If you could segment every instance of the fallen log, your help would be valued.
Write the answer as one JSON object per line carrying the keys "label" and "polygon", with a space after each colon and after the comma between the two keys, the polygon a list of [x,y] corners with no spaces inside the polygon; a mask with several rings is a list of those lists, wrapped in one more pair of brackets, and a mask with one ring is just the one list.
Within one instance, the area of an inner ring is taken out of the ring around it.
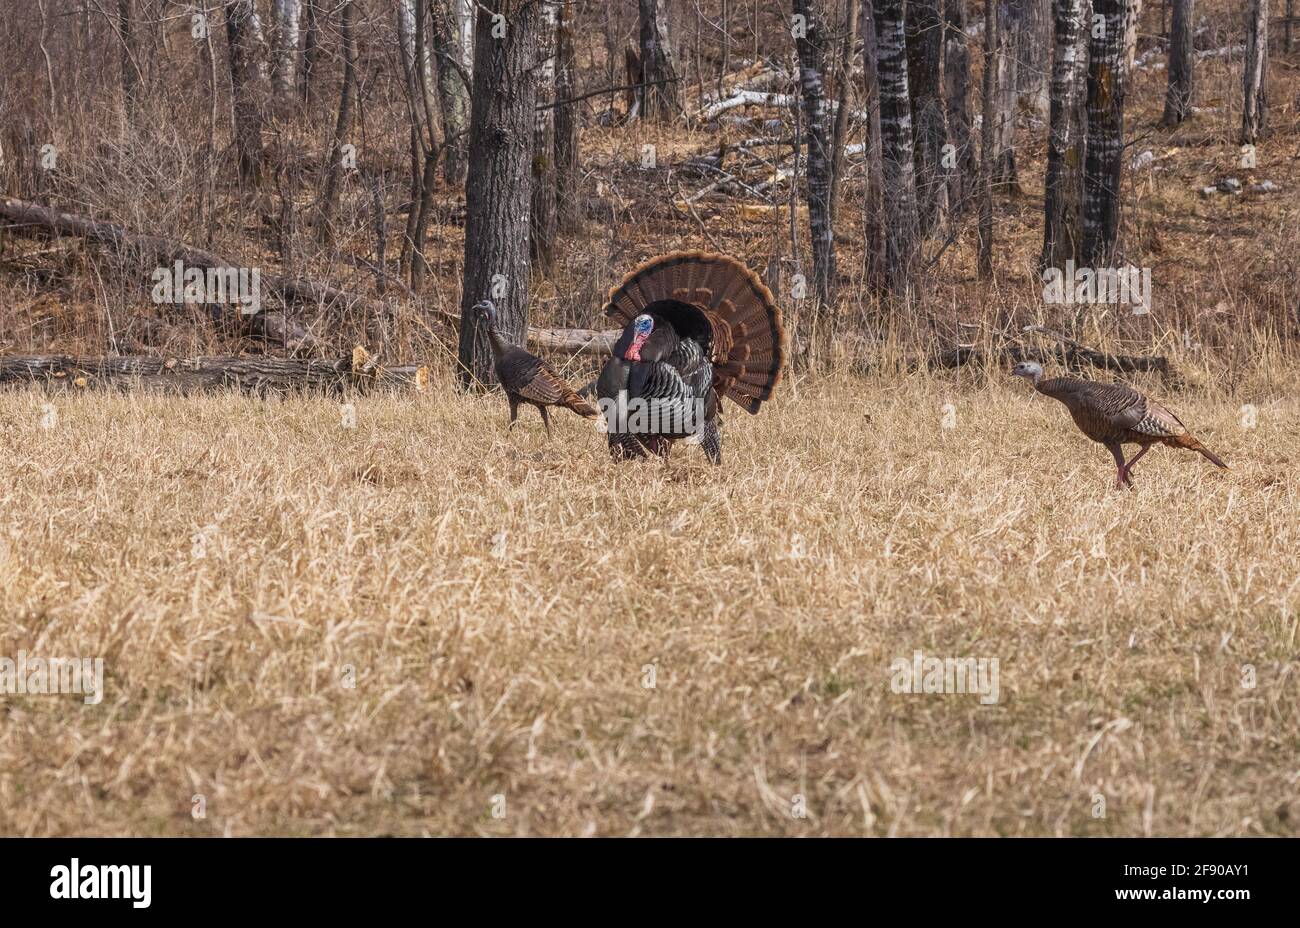
{"label": "fallen log", "polygon": [[599,355],[609,355],[612,351],[613,345],[621,334],[619,330],[559,329],[530,327],[528,333],[529,343],[543,349],[574,354],[586,351]]}
{"label": "fallen log", "polygon": [[920,359],[912,359],[906,367],[913,370],[923,366],[935,369],[954,369],[969,365],[1013,365],[1022,361],[1032,361],[1040,364],[1059,363],[1068,370],[1076,372],[1089,369],[1101,369],[1128,373],[1141,372],[1156,372],[1166,379],[1177,380],[1176,372],[1165,357],[1113,355],[1083,346],[1063,335],[1040,327],[1026,327],[1027,330],[1039,330],[1057,340],[1057,344],[1045,350],[1009,343],[996,344],[990,347],[970,344],[961,344],[941,349]]}
{"label": "fallen log", "polygon": [[[157,265],[171,265],[178,261],[189,267],[208,269],[234,269],[245,266],[214,253],[163,237],[134,233],[117,224],[87,217],[10,197],[0,196],[0,216],[15,233],[23,235],[70,235],[115,248]],[[364,306],[374,309],[382,308],[383,304],[315,280],[264,272],[259,269],[260,280],[269,291],[287,303],[302,303],[326,306],[341,303],[351,307]]]}
{"label": "fallen log", "polygon": [[412,365],[381,367],[363,350],[355,350],[350,357],[334,360],[289,359],[261,357],[202,357],[186,359],[136,356],[85,358],[58,355],[44,356],[0,356],[0,385],[36,384],[73,389],[109,388],[114,389],[155,389],[185,394],[216,391],[235,390],[260,394],[303,392],[341,393],[351,390],[364,391],[373,385],[403,386],[423,392],[428,382],[427,367]]}

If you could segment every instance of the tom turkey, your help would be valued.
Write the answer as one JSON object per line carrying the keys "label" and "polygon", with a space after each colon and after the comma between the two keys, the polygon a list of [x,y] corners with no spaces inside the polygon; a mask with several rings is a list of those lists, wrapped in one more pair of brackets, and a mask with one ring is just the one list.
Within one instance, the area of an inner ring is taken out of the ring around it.
{"label": "tom turkey", "polygon": [[477,304],[473,308],[484,320],[495,360],[494,371],[506,394],[510,410],[510,430],[515,425],[519,405],[526,402],[539,410],[549,437],[550,433],[548,406],[561,406],[587,418],[595,418],[599,411],[590,403],[582,399],[570,385],[557,375],[543,359],[520,347],[510,344],[500,333],[496,325],[496,310],[493,302],[485,300]]}
{"label": "tom turkey", "polygon": [[[1070,377],[1043,378],[1043,368],[1035,362],[1019,362],[1011,374],[1029,380],[1038,392],[1062,402],[1066,406],[1079,429],[1089,438],[1104,445],[1112,454],[1117,465],[1116,489],[1133,486],[1130,474],[1133,466],[1156,443],[1198,451],[1219,468],[1227,469],[1227,465],[1190,433],[1177,416],[1155,401],[1123,384],[1103,384]],[[1140,450],[1126,464],[1122,444],[1139,444]]]}
{"label": "tom turkey", "polygon": [[781,313],[767,287],[743,263],[724,255],[687,250],[655,258],[633,271],[610,294],[604,313],[625,326],[597,380],[597,395],[606,418],[610,451],[617,459],[652,454],[667,457],[674,441],[697,437],[712,464],[720,464],[722,447],[720,397],[726,397],[754,415],[780,380],[785,353]]}

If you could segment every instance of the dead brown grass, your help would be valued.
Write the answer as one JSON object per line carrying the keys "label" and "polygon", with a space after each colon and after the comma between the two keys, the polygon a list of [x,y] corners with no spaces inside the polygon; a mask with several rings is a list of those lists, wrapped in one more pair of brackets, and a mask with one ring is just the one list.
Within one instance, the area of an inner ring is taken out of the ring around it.
{"label": "dead brown grass", "polygon": [[[974,384],[917,376],[890,381],[793,379],[759,418],[729,415],[725,466],[712,470],[696,449],[680,449],[670,464],[613,465],[588,423],[565,416],[551,442],[531,418],[507,438],[504,401],[438,389],[431,396],[357,398],[354,430],[330,401],[0,393],[0,655],[103,656],[108,694],[98,707],[71,695],[0,697],[0,832],[7,834],[1296,834],[1300,807],[1296,628],[1300,581],[1300,400],[1277,385],[1164,397],[1234,469],[1220,474],[1196,456],[1159,448],[1136,471],[1137,491],[1113,493],[1108,455],[1074,431],[1062,407],[997,378]],[[888,665],[920,649],[928,655],[1000,659],[1000,702],[984,707],[974,695],[895,695]],[[1240,426],[1243,402],[1258,406],[1257,428]],[[1258,685],[1243,688],[1244,665],[1254,666]]]}

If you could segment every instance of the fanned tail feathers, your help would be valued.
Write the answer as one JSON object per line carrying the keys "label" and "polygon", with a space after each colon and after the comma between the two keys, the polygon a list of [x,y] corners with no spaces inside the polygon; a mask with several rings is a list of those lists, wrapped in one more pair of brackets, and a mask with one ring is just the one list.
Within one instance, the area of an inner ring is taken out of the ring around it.
{"label": "fanned tail feathers", "polygon": [[762,402],[770,398],[781,376],[786,353],[781,314],[773,296],[756,274],[736,259],[724,255],[698,251],[680,251],[657,257],[635,269],[610,294],[604,313],[624,326],[653,303],[670,300],[690,304],[703,311],[711,330],[711,361],[714,366],[714,388],[753,414],[758,412]]}

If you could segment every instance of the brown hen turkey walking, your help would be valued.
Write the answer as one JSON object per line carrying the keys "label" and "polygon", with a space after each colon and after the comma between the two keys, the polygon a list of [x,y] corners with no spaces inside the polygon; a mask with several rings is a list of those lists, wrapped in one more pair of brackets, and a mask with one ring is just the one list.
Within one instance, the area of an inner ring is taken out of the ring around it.
{"label": "brown hen turkey walking", "polygon": [[511,344],[501,335],[496,326],[495,305],[486,300],[475,305],[474,310],[484,318],[495,361],[494,369],[497,377],[506,393],[510,409],[510,430],[515,423],[520,403],[526,403],[538,408],[549,437],[550,429],[547,407],[561,406],[587,418],[595,418],[598,414],[596,407],[580,397],[574,389],[554,372],[543,359],[520,347]]}
{"label": "brown hen turkey walking", "polygon": [[[1104,384],[1066,377],[1043,379],[1042,366],[1032,362],[1021,362],[1012,370],[1012,375],[1029,379],[1036,391],[1060,401],[1066,406],[1079,429],[1089,438],[1104,445],[1113,455],[1117,468],[1116,489],[1133,485],[1130,475],[1132,468],[1151,446],[1157,443],[1197,451],[1218,467],[1227,469],[1227,465],[1188,431],[1179,418],[1155,401],[1123,384]],[[1125,443],[1141,445],[1140,450],[1126,464],[1122,448]]]}

